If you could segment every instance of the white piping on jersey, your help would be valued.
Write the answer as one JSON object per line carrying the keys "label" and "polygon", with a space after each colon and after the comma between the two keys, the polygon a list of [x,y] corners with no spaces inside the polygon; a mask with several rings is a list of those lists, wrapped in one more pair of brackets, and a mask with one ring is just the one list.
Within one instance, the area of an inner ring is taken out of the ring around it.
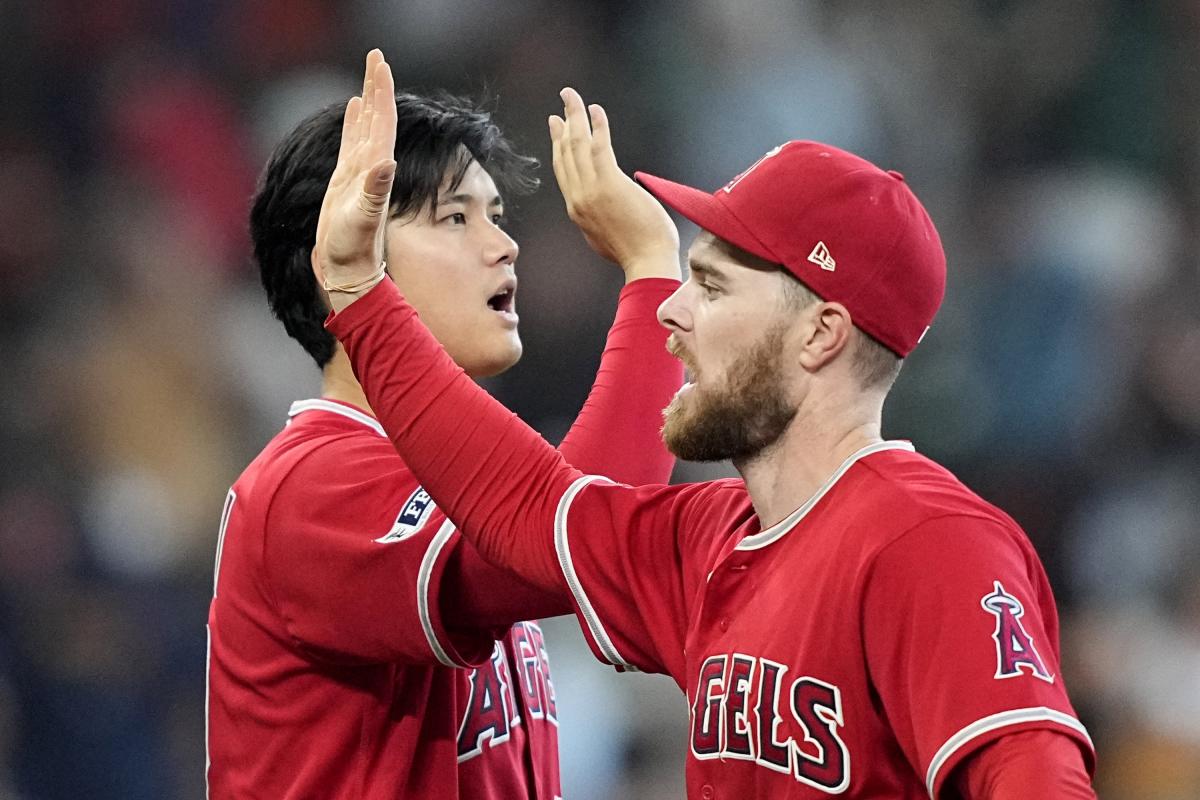
{"label": "white piping on jersey", "polygon": [[[206,660],[205,683],[205,799],[209,798],[209,774],[211,767],[210,728],[211,665],[211,627],[206,622]],[[221,516],[214,566],[213,601],[217,595],[217,585],[225,535],[229,520],[237,495],[233,488],[229,488]]]}
{"label": "white piping on jersey", "polygon": [[381,424],[374,418],[356,409],[324,399],[312,399],[308,400],[292,402],[288,415],[289,419],[305,411],[320,410],[341,415],[358,422],[369,427],[381,436],[387,438],[387,434]]}
{"label": "white piping on jersey", "polygon": [[811,498],[780,522],[756,534],[744,537],[736,546],[736,550],[752,550],[761,548],[771,544],[787,533],[804,518],[807,514],[852,466],[860,459],[875,453],[888,450],[903,450],[914,452],[916,448],[908,441],[890,440],[869,445],[857,451],[847,458]]}
{"label": "white piping on jersey", "polygon": [[932,798],[936,780],[939,772],[952,755],[973,739],[990,732],[1004,727],[1032,722],[1047,721],[1058,723],[1080,733],[1094,751],[1094,745],[1086,729],[1078,719],[1066,713],[1045,707],[1030,707],[997,713],[980,719],[966,726],[950,737],[935,754],[928,768],[926,779],[927,790]]}
{"label": "white piping on jersey", "polygon": [[589,632],[605,659],[611,664],[630,671],[636,671],[636,667],[628,663],[618,652],[599,619],[577,575],[570,553],[567,525],[567,519],[571,504],[580,491],[588,485],[596,481],[613,482],[603,476],[589,475],[576,479],[565,492],[558,505],[555,518],[555,546],[561,568],[566,582],[578,605]]}
{"label": "white piping on jersey", "polygon": [[233,507],[237,499],[237,495],[233,488],[229,488],[219,523],[219,532],[214,562],[213,595],[214,600],[217,594],[217,586],[225,536],[228,523]]}
{"label": "white piping on jersey", "polygon": [[430,648],[439,662],[448,667],[464,667],[468,665],[456,662],[449,655],[437,637],[430,614],[429,587],[432,572],[439,554],[456,529],[454,525],[448,518],[442,524],[428,546],[419,567],[417,583],[417,605],[420,622]]}

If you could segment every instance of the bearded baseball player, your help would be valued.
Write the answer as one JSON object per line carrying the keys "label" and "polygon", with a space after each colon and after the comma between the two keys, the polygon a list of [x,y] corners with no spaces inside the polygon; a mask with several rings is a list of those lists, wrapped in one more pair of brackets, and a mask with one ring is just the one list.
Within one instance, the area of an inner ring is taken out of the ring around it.
{"label": "bearded baseball player", "polygon": [[[271,307],[323,370],[322,397],[293,404],[287,425],[236,481],[223,508],[209,621],[208,785],[211,798],[354,798],[552,798],[560,796],[555,695],[543,638],[535,618],[572,611],[566,593],[534,586],[483,561],[448,522],[390,443],[350,369],[345,353],[322,325],[329,308],[311,267],[325,190],[344,181],[348,153],[382,163],[388,174],[357,209],[367,222],[369,243],[388,256],[387,272],[464,373],[477,378],[506,370],[521,354],[515,307],[517,245],[502,228],[504,209],[498,182],[510,192],[531,188],[533,160],[516,154],[485,112],[460,101],[394,94],[390,72],[376,50],[368,58],[363,96],[309,117],[280,144],[266,170],[251,213],[255,252]],[[664,483],[674,462],[658,438],[659,410],[681,383],[683,369],[672,362],[653,311],[678,285],[678,265],[655,260],[624,263],[626,283],[593,392],[560,449],[567,461],[635,483]],[[464,413],[441,417],[449,433],[475,431],[479,421]],[[420,381],[424,365],[394,363]],[[348,287],[325,284],[332,295]]]}
{"label": "bearded baseball player", "polygon": [[[371,223],[356,207],[371,184],[331,185],[325,216],[327,242],[313,266],[325,280],[348,288],[330,296],[335,313],[326,324],[341,340],[383,427],[416,475],[484,555],[550,592],[568,593],[595,656],[619,669],[668,673],[686,693],[691,713],[686,780],[690,797],[1091,798],[1092,746],[1067,697],[1060,665],[1056,609],[1039,559],[1019,526],[905,441],[881,438],[881,407],[901,363],[926,333],[944,296],[945,262],[937,231],[903,177],[829,145],[794,140],[778,146],[713,194],[646,175],[637,177],[654,196],[702,228],[689,251],[690,278],[658,311],[692,377],[666,409],[665,442],[682,459],[732,459],[743,479],[677,486],[630,487],[608,477],[582,474],[473,384],[440,348],[392,282],[378,282],[381,253],[371,240]],[[654,232],[657,202],[621,173],[612,157],[606,114],[596,105],[587,111],[577,93],[564,89],[565,119],[550,119],[559,181],[620,200],[573,213],[590,238],[618,228],[632,235],[606,238],[619,260],[673,259]],[[469,432],[452,430],[463,415],[479,422]],[[648,221],[640,231],[625,222],[631,216]]]}

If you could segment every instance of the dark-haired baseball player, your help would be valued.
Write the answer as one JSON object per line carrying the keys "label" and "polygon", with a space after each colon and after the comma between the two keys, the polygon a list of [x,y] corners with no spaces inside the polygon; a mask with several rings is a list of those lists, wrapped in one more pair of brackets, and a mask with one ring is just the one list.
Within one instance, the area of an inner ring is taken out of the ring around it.
{"label": "dark-haired baseball player", "polygon": [[[396,94],[377,50],[368,58],[363,98],[313,114],[282,141],[269,162],[253,205],[251,224],[257,262],[272,310],[323,371],[322,397],[293,404],[287,425],[239,477],[224,503],[209,620],[208,785],[210,798],[393,800],[400,798],[553,798],[560,795],[555,694],[538,617],[571,612],[565,594],[541,589],[484,562],[453,528],[390,443],[337,341],[321,325],[329,311],[326,294],[346,288],[316,282],[311,266],[323,201],[341,155],[369,140],[389,177],[360,208],[372,229],[367,238],[388,258],[387,276],[409,300],[458,366],[474,378],[510,368],[521,353],[515,302],[517,245],[503,229],[505,196],[533,188],[532,160],[516,153],[486,112],[462,100]],[[678,265],[658,260],[622,263],[627,281],[590,400],[560,448],[567,461],[638,483],[666,481],[673,462],[658,438],[661,406],[679,386],[682,371],[667,354],[653,311],[678,285]],[[447,435],[473,432],[481,422],[464,409],[443,418]],[[398,367],[418,380],[441,381],[419,358]],[[368,116],[387,123],[387,137],[357,123]],[[678,246],[670,230],[661,229],[664,251]]]}
{"label": "dark-haired baseball player", "polygon": [[[686,778],[694,798],[918,798],[1091,798],[1092,745],[1067,696],[1061,671],[1055,603],[1037,555],[1017,524],[904,441],[881,438],[881,407],[902,361],[928,331],[943,297],[946,264],[937,231],[903,177],[829,145],[795,140],[775,148],[713,194],[639,174],[648,191],[702,228],[689,251],[691,278],[658,309],[672,348],[691,374],[666,411],[665,442],[680,458],[733,460],[743,479],[678,486],[636,487],[574,469],[458,371],[391,283],[374,283],[380,263],[361,214],[329,212],[325,222],[341,242],[314,265],[325,280],[348,287],[330,296],[336,313],[328,324],[345,346],[372,405],[398,450],[480,552],[548,591],[568,592],[596,657],[621,668],[668,673],[686,692],[691,714]],[[565,119],[551,118],[559,180],[597,190],[628,181],[612,158],[606,117],[567,91]],[[638,210],[651,226],[647,194],[624,193],[625,203],[590,207],[575,218],[593,239]],[[634,235],[609,244],[623,259],[652,246],[655,237]],[[331,200],[347,208],[371,183],[331,187]],[[445,436],[448,420],[465,413],[481,422],[468,434]],[[402,369],[411,360],[423,364],[421,381]]]}

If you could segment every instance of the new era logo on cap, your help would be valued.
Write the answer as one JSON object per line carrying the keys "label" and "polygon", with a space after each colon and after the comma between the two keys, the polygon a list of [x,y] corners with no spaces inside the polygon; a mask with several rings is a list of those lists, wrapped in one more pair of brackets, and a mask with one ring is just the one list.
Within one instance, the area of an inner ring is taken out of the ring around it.
{"label": "new era logo on cap", "polygon": [[717,237],[756,256],[780,265],[825,301],[843,303],[856,325],[902,358],[913,349],[934,318],[945,291],[945,259],[939,236],[927,213],[899,173],[885,171],[858,156],[819,142],[790,141],[769,152],[713,194],[639,172],[634,176],[663,203]]}
{"label": "new era logo on cap", "polygon": [[819,241],[808,256],[807,260],[819,266],[823,269],[831,272],[836,270],[836,262],[830,253],[828,248],[823,241]]}

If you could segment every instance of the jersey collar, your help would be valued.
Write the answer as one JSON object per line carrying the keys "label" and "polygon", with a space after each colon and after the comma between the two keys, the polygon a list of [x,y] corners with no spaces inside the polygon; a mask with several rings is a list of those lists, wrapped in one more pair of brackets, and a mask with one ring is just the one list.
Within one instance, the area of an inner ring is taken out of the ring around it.
{"label": "jersey collar", "polygon": [[915,453],[915,447],[909,441],[889,440],[866,446],[849,456],[810,499],[780,522],[756,534],[744,537],[736,546],[736,550],[755,550],[769,545],[783,536],[795,527],[853,465],[859,460],[871,454],[888,450],[903,450]]}
{"label": "jersey collar", "polygon": [[289,420],[301,413],[308,411],[324,411],[340,415],[353,420],[372,429],[381,436],[387,439],[387,435],[382,426],[378,421],[369,415],[351,406],[326,399],[311,399],[293,402],[288,413]]}

